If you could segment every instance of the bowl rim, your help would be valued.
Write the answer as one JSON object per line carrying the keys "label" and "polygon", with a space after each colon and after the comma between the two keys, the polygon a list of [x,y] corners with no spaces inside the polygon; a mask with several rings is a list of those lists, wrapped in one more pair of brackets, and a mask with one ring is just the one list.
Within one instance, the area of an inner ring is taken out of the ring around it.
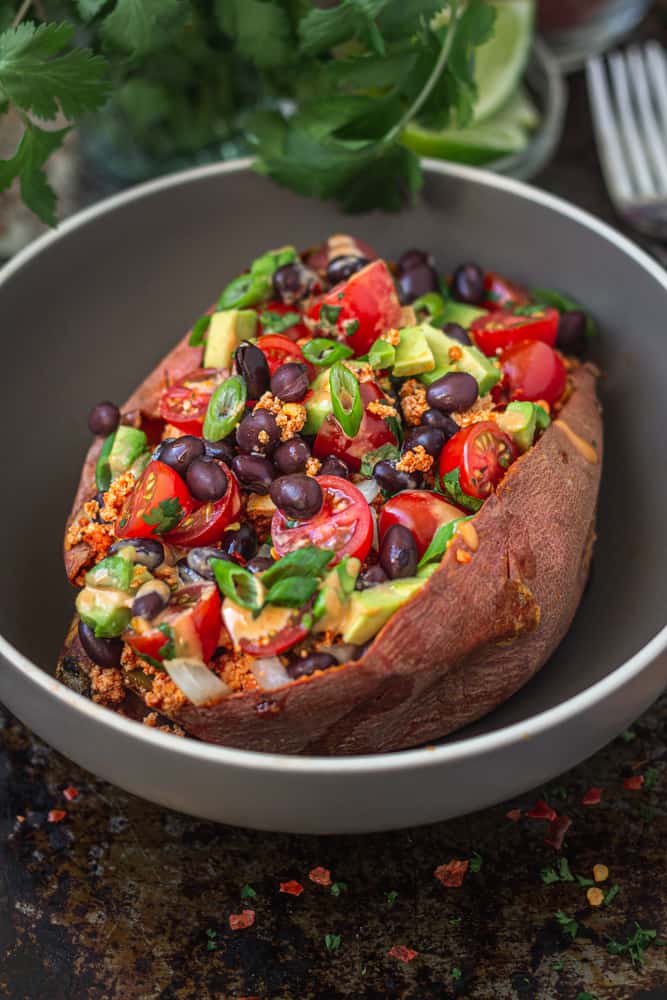
{"label": "bowl rim", "polygon": [[[620,689],[667,650],[667,624],[635,654],[604,677],[577,694],[520,722],[512,723],[490,733],[466,737],[452,742],[384,753],[349,756],[299,756],[238,749],[187,739],[180,740],[117,714],[74,692],[29,659],[0,634],[0,655],[47,696],[52,696],[72,710],[129,738],[201,763],[225,766],[248,771],[290,771],[298,774],[345,775],[423,769],[483,755],[533,738],[557,727],[594,706]],[[667,291],[667,271],[627,237],[590,213],[552,194],[517,180],[473,167],[424,158],[422,162],[426,173],[436,173],[495,188],[548,208],[598,234],[632,258]],[[210,177],[249,170],[253,162],[250,157],[181,171],[149,181],[107,198],[75,214],[24,248],[0,270],[0,289],[21,268],[57,240],[92,221],[145,196]]]}

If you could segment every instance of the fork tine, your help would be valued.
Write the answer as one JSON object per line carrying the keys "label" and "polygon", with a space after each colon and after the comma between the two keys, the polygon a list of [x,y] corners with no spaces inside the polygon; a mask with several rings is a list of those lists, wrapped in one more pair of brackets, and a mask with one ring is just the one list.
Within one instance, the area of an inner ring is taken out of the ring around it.
{"label": "fork tine", "polygon": [[661,127],[663,135],[667,135],[667,68],[665,54],[660,44],[652,40],[645,44],[646,64],[652,93],[661,121]]}
{"label": "fork tine", "polygon": [[653,105],[643,53],[637,44],[627,49],[627,59],[630,80],[639,114],[639,123],[644,135],[644,145],[657,186],[659,194],[664,195],[667,191],[667,152],[665,144],[665,133],[658,125]]}
{"label": "fork tine", "polygon": [[605,72],[601,59],[596,56],[587,61],[586,71],[590,103],[600,159],[610,193],[617,198],[628,200],[633,195],[632,183],[626,166],[625,157],[612,108]]}
{"label": "fork tine", "polygon": [[655,195],[655,186],[648,167],[644,150],[632,107],[626,62],[622,53],[614,52],[607,57],[620,121],[621,135],[637,191],[640,196],[649,197]]}

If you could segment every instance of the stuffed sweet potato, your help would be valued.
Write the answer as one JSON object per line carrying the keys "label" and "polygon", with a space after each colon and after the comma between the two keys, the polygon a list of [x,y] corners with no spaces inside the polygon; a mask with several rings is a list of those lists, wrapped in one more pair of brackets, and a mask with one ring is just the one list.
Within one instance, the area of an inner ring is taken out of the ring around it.
{"label": "stuffed sweet potato", "polygon": [[286,753],[361,753],[403,748],[436,739],[478,718],[511,696],[545,663],[569,627],[588,576],[603,448],[595,368],[581,361],[587,317],[578,310],[560,311],[539,296],[468,264],[444,281],[427,254],[411,250],[392,266],[350,237],[335,237],[302,258],[290,246],[264,255],[223,291],[220,301],[167,356],[121,409],[100,403],[88,421],[97,437],[88,454],[64,538],[68,577],[78,586],[77,611],[58,666],[58,677],[104,704],[153,724],[161,721],[202,740],[236,747]]}

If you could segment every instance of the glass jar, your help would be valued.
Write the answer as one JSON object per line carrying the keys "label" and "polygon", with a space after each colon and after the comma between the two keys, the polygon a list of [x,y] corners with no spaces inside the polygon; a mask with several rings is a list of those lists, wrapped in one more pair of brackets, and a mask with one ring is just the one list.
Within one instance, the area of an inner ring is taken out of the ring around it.
{"label": "glass jar", "polygon": [[634,28],[651,6],[652,0],[538,0],[538,26],[558,60],[562,69],[567,72],[580,68],[589,56],[609,48]]}

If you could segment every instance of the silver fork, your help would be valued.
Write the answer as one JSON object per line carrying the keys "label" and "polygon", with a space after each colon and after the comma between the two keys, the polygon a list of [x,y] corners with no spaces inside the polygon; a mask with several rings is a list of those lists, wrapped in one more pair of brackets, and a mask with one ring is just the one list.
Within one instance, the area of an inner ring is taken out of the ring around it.
{"label": "silver fork", "polygon": [[[604,176],[610,196],[619,214],[635,229],[661,241],[667,241],[667,60],[663,48],[654,40],[641,45],[632,45],[625,52],[615,51],[604,58],[597,56],[588,61],[586,71],[596,142]],[[651,250],[667,264],[667,250],[659,244],[650,244]]]}

